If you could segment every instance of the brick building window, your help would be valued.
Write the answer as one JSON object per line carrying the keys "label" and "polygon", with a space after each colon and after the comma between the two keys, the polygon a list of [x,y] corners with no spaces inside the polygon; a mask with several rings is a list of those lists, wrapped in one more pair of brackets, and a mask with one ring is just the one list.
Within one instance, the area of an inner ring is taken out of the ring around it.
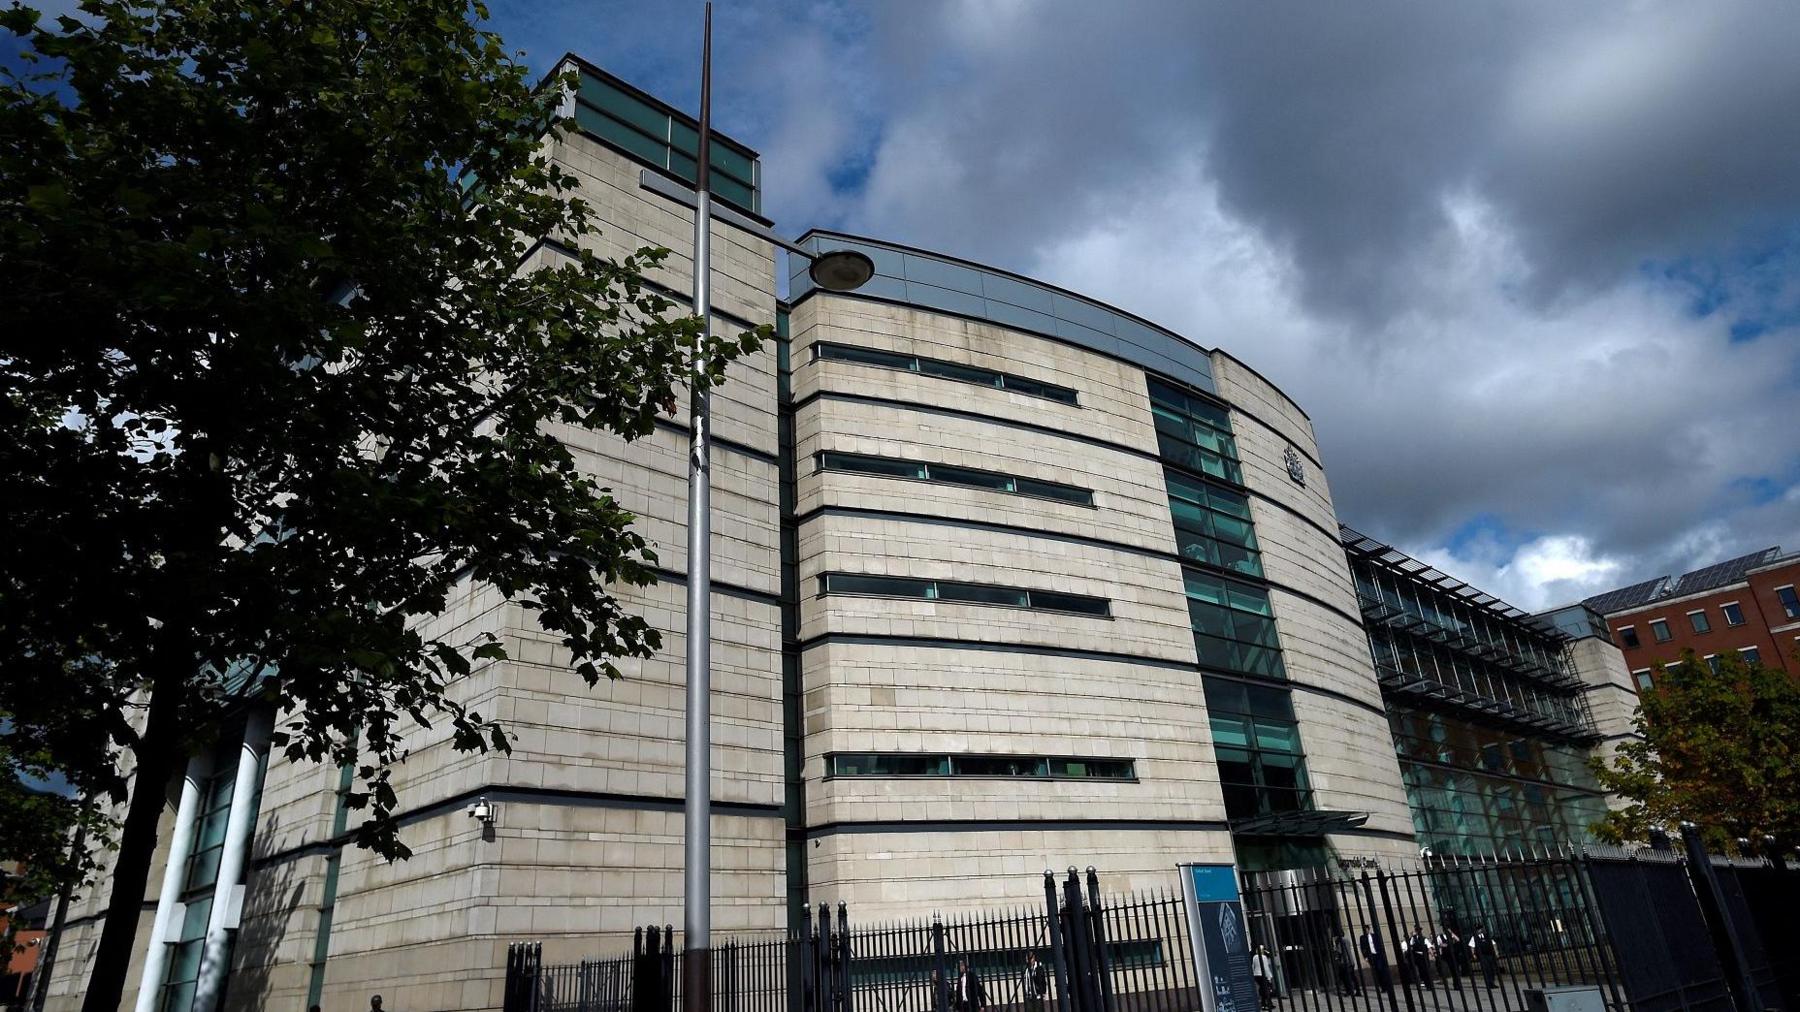
{"label": "brick building window", "polygon": [[1640,647],[1640,641],[1636,630],[1634,626],[1624,626],[1618,630],[1622,645],[1627,648],[1634,649]]}
{"label": "brick building window", "polygon": [[1697,634],[1705,633],[1710,631],[1710,624],[1704,611],[1702,610],[1688,613],[1687,617],[1689,618],[1693,631]]}
{"label": "brick building window", "polygon": [[1797,594],[1794,586],[1790,585],[1776,589],[1776,595],[1783,607],[1787,618],[1800,618],[1800,595]]}
{"label": "brick building window", "polygon": [[1672,636],[1666,620],[1658,619],[1650,622],[1650,627],[1656,642],[1663,643],[1671,640]]}

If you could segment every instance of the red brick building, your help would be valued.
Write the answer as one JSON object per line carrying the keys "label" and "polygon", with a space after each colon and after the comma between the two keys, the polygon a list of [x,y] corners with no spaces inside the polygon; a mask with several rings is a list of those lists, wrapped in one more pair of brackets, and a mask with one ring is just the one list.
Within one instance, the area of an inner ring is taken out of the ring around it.
{"label": "red brick building", "polygon": [[1604,615],[1639,689],[1651,686],[1663,665],[1677,661],[1686,648],[1709,660],[1735,650],[1752,661],[1800,675],[1800,552],[1784,554],[1777,546],[1675,577],[1665,576],[1588,598],[1584,603]]}

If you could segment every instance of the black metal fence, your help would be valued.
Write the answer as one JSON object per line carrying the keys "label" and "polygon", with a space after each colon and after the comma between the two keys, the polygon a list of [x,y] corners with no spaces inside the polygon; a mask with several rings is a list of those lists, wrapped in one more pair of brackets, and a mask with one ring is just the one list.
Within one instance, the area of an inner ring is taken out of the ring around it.
{"label": "black metal fence", "polygon": [[1294,1012],[1497,1012],[1527,1009],[1527,990],[1580,985],[1598,986],[1610,1007],[1625,1007],[1615,958],[1601,924],[1597,923],[1579,857],[1571,854],[1516,858],[1434,860],[1419,870],[1364,872],[1354,877],[1320,870],[1271,873],[1253,877],[1243,895],[1251,940],[1270,954],[1278,978],[1276,987]]}
{"label": "black metal fence", "polygon": [[[711,1012],[944,1012],[962,1005],[964,988],[980,988],[983,1007],[998,1012],[1189,1012],[1199,1008],[1187,923],[1181,897],[1173,892],[1150,892],[1103,898],[1091,868],[1084,884],[1073,869],[1061,884],[1046,875],[1044,907],[865,926],[851,924],[845,906],[819,908],[805,930],[782,938],[729,940],[711,950]],[[684,1008],[684,955],[672,928],[638,930],[630,953],[567,964],[544,964],[541,943],[517,943],[509,948],[505,1006],[506,1012],[668,1012]]]}
{"label": "black metal fence", "polygon": [[[1250,875],[1241,892],[1250,941],[1267,955],[1281,1012],[1525,1012],[1533,1007],[1533,993],[1557,987],[1594,987],[1612,1012],[1800,1012],[1800,870],[1767,862],[1717,858],[1704,854],[1589,848],[1505,857],[1429,859],[1419,869],[1349,873],[1319,869]],[[513,944],[508,953],[505,1012],[837,1012],[946,1012],[964,1007],[969,988],[980,989],[985,1012],[1197,1012],[1203,1007],[1184,900],[1170,891],[1103,897],[1092,868],[1082,880],[1072,868],[1062,882],[1045,873],[1043,906],[878,925],[852,924],[843,905],[812,911],[805,930],[782,937],[730,939],[710,951],[706,1002],[687,1002],[680,942],[669,927],[637,931],[630,952],[568,964],[544,964],[539,943]]]}

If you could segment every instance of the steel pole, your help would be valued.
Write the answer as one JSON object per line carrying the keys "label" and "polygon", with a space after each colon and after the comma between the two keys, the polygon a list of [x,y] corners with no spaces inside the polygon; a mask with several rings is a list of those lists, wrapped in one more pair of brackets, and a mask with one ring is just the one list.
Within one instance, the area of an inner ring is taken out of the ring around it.
{"label": "steel pole", "polygon": [[710,278],[711,195],[709,189],[711,2],[705,8],[696,180],[696,206],[692,276],[692,309],[702,322],[691,367],[691,398],[687,564],[685,801],[684,806],[684,1007],[699,1012],[710,1009],[710,847],[710,653],[710,408],[704,347],[711,333]]}

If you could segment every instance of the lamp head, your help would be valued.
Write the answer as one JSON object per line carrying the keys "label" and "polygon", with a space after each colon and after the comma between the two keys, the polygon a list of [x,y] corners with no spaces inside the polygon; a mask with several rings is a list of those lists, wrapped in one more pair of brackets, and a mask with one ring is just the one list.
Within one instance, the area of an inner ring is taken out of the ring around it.
{"label": "lamp head", "polygon": [[875,266],[871,258],[864,254],[853,250],[843,249],[824,252],[813,259],[809,269],[809,275],[815,284],[828,291],[845,292],[856,290],[869,282],[875,274]]}

